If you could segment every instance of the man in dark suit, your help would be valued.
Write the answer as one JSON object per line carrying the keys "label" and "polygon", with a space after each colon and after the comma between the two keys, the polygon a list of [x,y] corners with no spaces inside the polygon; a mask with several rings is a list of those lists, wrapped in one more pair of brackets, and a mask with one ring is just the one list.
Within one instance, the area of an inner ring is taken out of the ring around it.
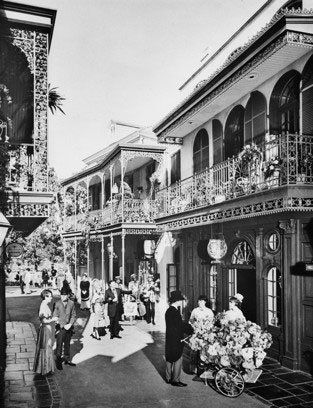
{"label": "man in dark suit", "polygon": [[[69,299],[69,293],[67,288],[61,288],[61,298],[56,302],[53,313],[53,317],[58,317],[58,321],[56,327],[56,365],[57,369],[61,370],[63,369],[62,364],[63,360],[66,365],[72,366],[76,366],[76,364],[72,363],[70,359],[70,343],[73,332],[73,325],[76,319],[76,314],[75,305],[73,300]],[[64,345],[63,358],[62,357],[62,349]]]}
{"label": "man in dark suit", "polygon": [[184,338],[184,333],[191,334],[193,329],[188,323],[184,323],[181,316],[179,308],[181,301],[185,300],[180,291],[172,291],[169,301],[170,305],[165,314],[166,328],[165,351],[166,363],[166,382],[171,385],[181,387],[188,385],[180,381],[182,366],[182,357],[184,344],[182,341]]}
{"label": "man in dark suit", "polygon": [[116,282],[113,280],[109,280],[109,289],[106,290],[105,295],[105,303],[108,303],[108,314],[110,321],[110,327],[111,339],[116,338],[122,338],[119,335],[119,331],[122,329],[119,323],[121,302],[122,302],[122,294],[131,294],[131,291],[125,291],[120,288],[118,288]]}

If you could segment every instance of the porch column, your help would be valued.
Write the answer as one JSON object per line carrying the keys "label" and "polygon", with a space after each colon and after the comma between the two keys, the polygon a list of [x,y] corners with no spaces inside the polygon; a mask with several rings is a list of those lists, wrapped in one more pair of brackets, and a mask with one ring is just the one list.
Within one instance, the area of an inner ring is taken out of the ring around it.
{"label": "porch column", "polygon": [[87,274],[89,278],[90,275],[90,244],[88,244],[87,249]]}
{"label": "porch column", "polygon": [[109,280],[112,280],[113,278],[113,258],[114,246],[114,242],[113,235],[111,232],[111,238],[110,236],[111,242],[110,258],[109,261]]}
{"label": "porch column", "polygon": [[121,275],[122,283],[125,284],[124,280],[125,276],[125,234],[125,229],[122,229],[122,249],[121,247],[122,255],[122,266]]}
{"label": "porch column", "polygon": [[104,255],[105,251],[104,244],[104,238],[105,237],[101,236],[101,278],[104,283],[105,278],[104,275]]}
{"label": "porch column", "polygon": [[110,171],[110,220],[112,224],[113,216],[113,196],[112,192],[113,184],[113,165],[111,164],[109,169]]}
{"label": "porch column", "polygon": [[121,196],[122,213],[122,224],[124,221],[124,164],[123,151],[121,154],[121,190],[122,198]]}
{"label": "porch column", "polygon": [[77,276],[77,239],[75,236],[74,244],[75,252],[74,263],[75,261],[74,266],[74,278],[75,286],[76,288]]}

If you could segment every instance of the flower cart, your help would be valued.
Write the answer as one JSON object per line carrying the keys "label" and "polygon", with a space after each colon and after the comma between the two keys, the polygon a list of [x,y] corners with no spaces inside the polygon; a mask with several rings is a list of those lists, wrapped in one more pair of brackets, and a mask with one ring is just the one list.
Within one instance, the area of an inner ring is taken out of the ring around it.
{"label": "flower cart", "polygon": [[256,382],[262,372],[260,368],[266,355],[265,350],[271,346],[272,342],[271,334],[261,329],[261,327],[250,321],[239,320],[229,321],[225,320],[224,315],[220,313],[215,319],[213,323],[209,321],[196,322],[192,324],[194,332],[186,341],[190,346],[192,350],[198,351],[199,358],[198,365],[198,371],[200,371],[200,378],[204,379],[207,385],[207,380],[214,380],[216,389],[222,394],[228,397],[238,397],[244,391],[245,383]]}

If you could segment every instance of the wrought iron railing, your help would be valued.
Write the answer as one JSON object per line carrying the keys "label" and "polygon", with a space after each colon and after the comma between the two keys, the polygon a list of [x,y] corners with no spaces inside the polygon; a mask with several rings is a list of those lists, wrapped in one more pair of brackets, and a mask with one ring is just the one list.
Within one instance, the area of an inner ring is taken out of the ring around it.
{"label": "wrought iron railing", "polygon": [[285,185],[291,185],[304,184],[308,186],[313,182],[313,137],[302,135],[270,135],[266,136],[266,142],[260,145],[247,145],[240,154],[192,176],[174,184],[157,192],[156,197],[158,211],[157,216],[159,218],[173,214],[203,207],[239,197],[253,194]]}
{"label": "wrought iron railing", "polygon": [[[8,163],[6,175],[6,185],[9,190],[11,189],[21,191],[51,191],[49,180],[49,175],[47,161],[41,161],[38,164],[34,159],[34,145],[30,144],[18,144],[16,145],[8,145]],[[43,183],[41,177],[40,180],[36,180],[36,176],[39,172],[41,176],[46,177],[46,181]],[[39,166],[41,168],[35,168]]]}
{"label": "wrought iron railing", "polygon": [[73,230],[80,231],[89,223],[91,230],[119,223],[154,223],[156,218],[160,218],[170,215],[204,207],[225,201],[270,190],[286,185],[304,185],[308,187],[313,184],[313,136],[297,135],[266,135],[266,142],[257,146],[253,145],[247,145],[240,154],[201,172],[195,174],[191,177],[181,180],[166,188],[156,191],[156,200],[126,199],[112,200],[105,208],[64,218],[64,230],[69,231]]}
{"label": "wrought iron railing", "polygon": [[99,229],[111,225],[122,223],[154,223],[156,216],[156,204],[154,200],[143,199],[145,200],[137,199],[125,199],[123,200],[113,200],[107,204],[105,208],[97,210],[90,211],[84,214],[80,214],[64,217],[63,227],[65,232],[76,231],[82,231],[88,223],[91,230]]}

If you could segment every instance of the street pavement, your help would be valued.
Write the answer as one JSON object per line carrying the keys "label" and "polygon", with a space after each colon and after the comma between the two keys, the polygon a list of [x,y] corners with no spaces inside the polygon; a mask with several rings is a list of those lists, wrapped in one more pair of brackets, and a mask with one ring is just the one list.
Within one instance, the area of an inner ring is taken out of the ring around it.
{"label": "street pavement", "polygon": [[[82,408],[155,408],[242,407],[271,407],[282,406],[313,407],[313,381],[309,375],[298,373],[291,378],[292,371],[281,368],[277,362],[268,360],[262,375],[257,383],[248,385],[245,392],[238,398],[224,397],[215,390],[212,384],[207,385],[202,381],[196,381],[195,375],[188,372],[189,365],[187,357],[184,361],[184,372],[181,380],[189,385],[185,387],[174,387],[165,383],[164,378],[165,361],[164,356],[165,327],[164,320],[164,310],[157,309],[156,326],[139,320],[132,326],[128,321],[123,323],[122,339],[110,339],[109,333],[99,341],[91,338],[92,324],[87,311],[81,311],[77,303],[78,318],[71,346],[72,360],[77,367],[64,366],[62,371],[57,370],[53,376],[45,377],[38,376],[31,371],[35,347],[36,330],[39,324],[37,313],[40,302],[38,289],[30,295],[21,295],[18,288],[8,287],[6,299],[7,307],[7,331],[8,337],[5,403],[6,408],[31,408],[38,407],[69,408],[73,407]],[[287,374],[287,381],[280,379]]]}

